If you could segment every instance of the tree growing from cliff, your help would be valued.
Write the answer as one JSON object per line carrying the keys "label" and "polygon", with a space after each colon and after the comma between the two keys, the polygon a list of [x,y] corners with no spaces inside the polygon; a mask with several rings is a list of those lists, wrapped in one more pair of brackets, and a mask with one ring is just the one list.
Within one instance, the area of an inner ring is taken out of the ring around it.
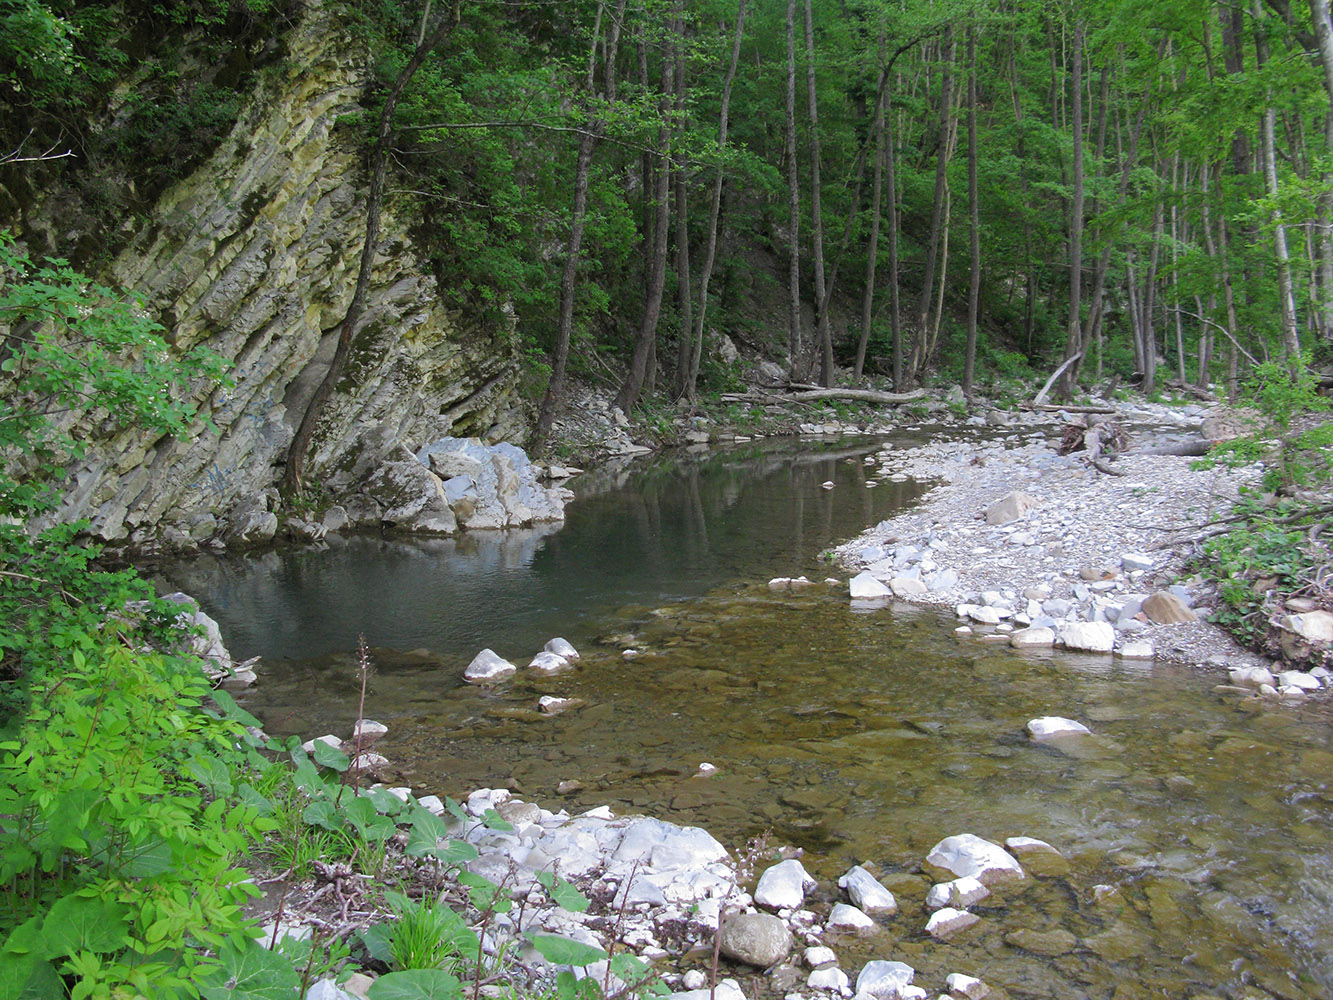
{"label": "tree growing from cliff", "polygon": [[394,114],[405,89],[432,50],[454,31],[459,21],[459,9],[456,3],[427,34],[432,3],[428,0],[423,7],[418,42],[411,57],[400,71],[386,96],[378,117],[370,165],[370,179],[366,207],[366,224],[356,283],[351,301],[338,327],[336,348],[328,369],[308,402],[287,453],[282,489],[285,496],[294,497],[303,494],[306,461],[316,426],[326,404],[345,368],[357,324],[363,312],[371,280],[378,241],[384,185],[393,138]]}

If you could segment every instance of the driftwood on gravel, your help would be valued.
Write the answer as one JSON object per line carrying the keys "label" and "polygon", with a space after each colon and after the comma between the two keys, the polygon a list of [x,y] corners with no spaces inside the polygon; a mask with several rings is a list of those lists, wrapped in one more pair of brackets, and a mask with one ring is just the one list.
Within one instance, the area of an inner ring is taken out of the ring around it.
{"label": "driftwood on gravel", "polygon": [[1128,446],[1128,436],[1115,421],[1098,419],[1098,415],[1090,415],[1086,421],[1075,421],[1067,425],[1060,445],[1057,450],[1061,456],[1076,452],[1086,452],[1085,456],[1090,464],[1105,475],[1122,476],[1127,474],[1108,465],[1106,459],[1124,451]]}
{"label": "driftwood on gravel", "polygon": [[744,393],[728,393],[721,396],[724,402],[754,401],[759,402],[793,402],[804,403],[836,399],[876,403],[886,405],[895,405],[922,398],[927,394],[924,389],[903,393],[896,393],[856,389],[833,389],[813,388],[790,391],[752,391]]}
{"label": "driftwood on gravel", "polygon": [[1038,403],[1022,404],[1022,409],[1030,411],[1051,412],[1063,412],[1085,414],[1094,414],[1113,415],[1119,412],[1117,408],[1105,405],[1065,405]]}

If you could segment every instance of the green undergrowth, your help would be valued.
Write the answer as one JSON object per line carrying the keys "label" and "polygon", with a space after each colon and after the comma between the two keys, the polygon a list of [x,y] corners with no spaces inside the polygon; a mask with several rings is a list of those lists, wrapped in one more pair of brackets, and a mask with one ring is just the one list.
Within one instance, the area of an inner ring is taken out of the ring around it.
{"label": "green undergrowth", "polygon": [[1259,488],[1243,493],[1224,532],[1205,539],[1196,561],[1199,568],[1216,582],[1221,600],[1214,619],[1249,647],[1274,655],[1283,655],[1270,626],[1271,613],[1294,596],[1333,608],[1333,565],[1328,538],[1321,534],[1333,513],[1333,421],[1328,420],[1329,401],[1321,395],[1307,360],[1293,365],[1273,363],[1258,364],[1243,387],[1242,400],[1255,414],[1249,432],[1216,447],[1200,464],[1238,467],[1260,462],[1263,469]]}

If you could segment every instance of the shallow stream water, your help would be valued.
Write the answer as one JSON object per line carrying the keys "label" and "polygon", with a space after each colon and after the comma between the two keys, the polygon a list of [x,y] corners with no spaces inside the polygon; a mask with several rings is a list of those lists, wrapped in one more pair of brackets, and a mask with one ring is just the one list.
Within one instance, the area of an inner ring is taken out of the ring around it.
{"label": "shallow stream water", "polygon": [[[199,597],[238,656],[265,653],[260,684],[242,700],[275,733],[347,732],[357,709],[353,646],[360,631],[374,648],[366,715],[389,724],[383,749],[418,790],[455,794],[501,785],[552,808],[602,805],[702,826],[734,848],[765,830],[805,851],[804,864],[827,885],[853,863],[869,863],[899,898],[901,911],[870,938],[834,944],[849,972],[869,957],[906,960],[929,989],[954,970],[978,975],[1012,997],[1333,997],[1333,740],[1322,708],[1257,710],[1212,691],[1216,678],[1176,668],[1131,666],[1107,657],[1023,654],[974,636],[957,638],[951,614],[903,605],[853,608],[843,585],[770,592],[769,576],[828,575],[820,553],[913,500],[922,488],[908,482],[866,487],[868,444],[812,455],[765,451],[657,463],[585,488],[561,530],[423,543],[361,539],[246,558],[208,559],[168,569],[168,579]],[[925,936],[923,857],[939,839],[960,832],[1043,838],[1066,858],[1025,861],[1033,877],[975,907],[983,922],[944,945]],[[557,633],[573,641],[584,656],[575,670],[548,678],[525,674],[492,690],[461,684],[462,666],[485,644],[521,665]],[[1082,719],[1096,735],[1057,747],[1029,742],[1023,724],[1041,714]],[[585,707],[552,718],[534,712],[542,693],[582,699]],[[582,790],[560,797],[561,781],[578,781]],[[710,778],[695,775],[704,760],[719,768]]]}

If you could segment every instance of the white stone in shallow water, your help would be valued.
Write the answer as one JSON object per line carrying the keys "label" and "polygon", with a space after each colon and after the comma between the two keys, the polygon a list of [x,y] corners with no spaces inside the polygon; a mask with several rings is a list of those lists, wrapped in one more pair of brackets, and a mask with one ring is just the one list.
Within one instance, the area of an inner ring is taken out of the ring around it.
{"label": "white stone in shallow water", "polygon": [[979,922],[981,918],[972,913],[950,907],[945,907],[934,912],[929,919],[925,929],[927,933],[939,940],[945,940],[957,933]]}
{"label": "white stone in shallow water", "polygon": [[1258,688],[1263,685],[1275,685],[1276,680],[1273,674],[1267,668],[1250,666],[1235,668],[1230,671],[1230,682],[1234,685]]}
{"label": "white stone in shallow water", "polygon": [[806,891],[818,885],[797,859],[788,859],[770,867],[761,876],[756,887],[754,897],[757,904],[771,909],[798,908],[803,904]]}
{"label": "white stone in shallow water", "polygon": [[982,1000],[990,994],[990,988],[980,979],[959,973],[954,973],[946,977],[945,984],[951,994],[967,998],[967,1000]]}
{"label": "white stone in shallow water", "polygon": [[1278,683],[1282,686],[1294,687],[1304,691],[1318,690],[1321,686],[1318,678],[1306,672],[1292,670],[1278,673]]}
{"label": "white stone in shallow water", "polygon": [[473,683],[484,683],[503,679],[515,673],[517,669],[514,664],[502,658],[492,650],[488,648],[480,651],[464,671],[464,680]]}
{"label": "white stone in shallow water", "polygon": [[875,599],[892,597],[892,591],[872,574],[868,572],[863,572],[852,578],[849,585],[851,599]]}
{"label": "white stone in shallow water", "polygon": [[946,838],[935,846],[925,860],[931,865],[948,871],[957,877],[975,877],[988,887],[1008,880],[1022,879],[1026,875],[1018,862],[998,845],[971,834],[961,834]]}
{"label": "white stone in shallow water", "polygon": [[910,985],[915,974],[914,968],[904,962],[876,960],[867,963],[859,973],[856,982],[856,993],[881,998],[881,1000],[896,1000],[901,990]]}
{"label": "white stone in shallow water", "polygon": [[1030,627],[1013,632],[1009,638],[1010,645],[1016,648],[1047,648],[1053,646],[1055,639],[1055,633],[1053,629],[1042,627]]}
{"label": "white stone in shallow water", "polygon": [[1065,647],[1069,650],[1110,653],[1114,647],[1115,633],[1112,624],[1104,622],[1076,622],[1068,625],[1060,631],[1059,638]]}
{"label": "white stone in shallow water", "polygon": [[1041,717],[1028,722],[1026,728],[1032,739],[1039,741],[1065,736],[1078,735],[1091,735],[1090,730],[1078,722],[1061,717]]}
{"label": "white stone in shallow water", "polygon": [[967,616],[978,623],[995,625],[999,623],[1003,616],[1001,610],[988,606],[982,606],[972,605],[967,607]]}
{"label": "white stone in shallow water", "polygon": [[544,673],[554,673],[568,668],[572,665],[568,659],[555,653],[545,650],[535,655],[529,664],[529,668]]}
{"label": "white stone in shallow water", "polygon": [[706,988],[668,994],[666,1000],[711,1000],[747,1000],[747,997],[736,980],[728,978],[717,983],[715,994]]}
{"label": "white stone in shallow water", "polygon": [[858,865],[853,867],[840,878],[838,884],[846,890],[853,903],[866,913],[877,913],[892,914],[897,912],[898,906],[894,895],[863,867]]}
{"label": "white stone in shallow water", "polygon": [[841,992],[849,988],[850,980],[845,972],[835,966],[812,970],[807,979],[808,988]]}
{"label": "white stone in shallow water", "polygon": [[812,968],[816,968],[836,962],[836,955],[832,949],[826,946],[812,946],[805,949],[803,955],[805,962]]}
{"label": "white stone in shallow water", "polygon": [[581,657],[573,645],[563,638],[557,637],[551,639],[545,644],[544,651],[549,652],[568,660],[576,660]]}
{"label": "white stone in shallow water", "polygon": [[1116,654],[1123,659],[1150,660],[1155,659],[1155,649],[1152,643],[1147,641],[1130,641],[1124,643],[1116,650]]}
{"label": "white stone in shallow water", "polygon": [[1023,836],[1006,838],[1005,847],[1012,852],[1019,855],[1027,853],[1045,853],[1059,856],[1060,852],[1050,844],[1040,839]]}
{"label": "white stone in shallow water", "polygon": [[980,880],[974,877],[969,876],[959,878],[932,886],[926,897],[926,908],[931,911],[948,907],[966,909],[990,896],[990,892]]}
{"label": "white stone in shallow water", "polygon": [[834,904],[827,921],[827,927],[831,930],[849,930],[860,932],[871,930],[876,926],[874,921],[857,907],[842,903]]}

